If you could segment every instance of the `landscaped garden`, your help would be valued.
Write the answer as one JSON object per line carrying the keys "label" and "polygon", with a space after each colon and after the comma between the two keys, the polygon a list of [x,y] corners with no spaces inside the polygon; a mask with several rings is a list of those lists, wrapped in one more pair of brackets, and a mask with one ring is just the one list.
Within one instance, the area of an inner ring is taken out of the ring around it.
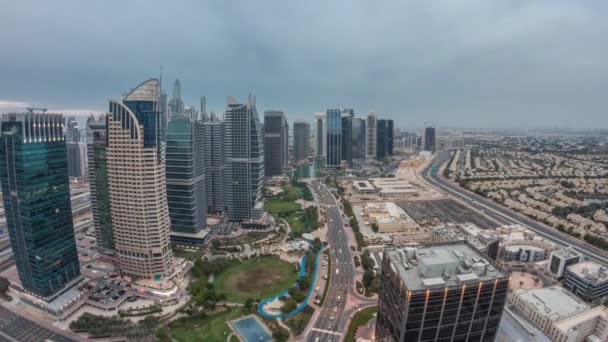
{"label": "landscaped garden", "polygon": [[307,232],[310,232],[318,228],[318,219],[317,208],[313,206],[306,208],[302,208],[301,204],[295,202],[299,200],[312,201],[313,197],[312,194],[305,183],[298,182],[297,180],[293,180],[288,184],[286,184],[281,187],[283,191],[273,196],[269,194],[266,195],[265,211],[286,220],[292,228],[291,236],[298,237]]}
{"label": "landscaped garden", "polygon": [[347,342],[353,342],[356,340],[355,337],[356,330],[360,327],[368,323],[372,319],[374,315],[377,311],[377,306],[369,307],[361,310],[354,315],[348,328],[345,340]]}
{"label": "landscaped garden", "polygon": [[225,269],[215,276],[214,287],[224,293],[228,302],[235,302],[244,303],[248,298],[257,299],[263,299],[273,295],[291,287],[298,277],[298,272],[293,265],[276,257],[270,257],[254,258],[242,261],[229,263]]}

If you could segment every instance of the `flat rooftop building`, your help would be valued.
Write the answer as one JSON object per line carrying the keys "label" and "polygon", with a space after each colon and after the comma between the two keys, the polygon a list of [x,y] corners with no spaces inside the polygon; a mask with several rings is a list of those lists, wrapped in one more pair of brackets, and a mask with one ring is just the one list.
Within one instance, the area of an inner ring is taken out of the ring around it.
{"label": "flat rooftop building", "polygon": [[383,261],[376,332],[376,340],[381,341],[494,341],[505,303],[510,279],[510,275],[486,255],[467,241],[457,241],[411,247],[394,247],[385,249]]}
{"label": "flat rooftop building", "polygon": [[589,260],[568,266],[564,274],[564,287],[568,289],[585,300],[590,302],[608,296],[608,268],[600,265],[593,261]]}

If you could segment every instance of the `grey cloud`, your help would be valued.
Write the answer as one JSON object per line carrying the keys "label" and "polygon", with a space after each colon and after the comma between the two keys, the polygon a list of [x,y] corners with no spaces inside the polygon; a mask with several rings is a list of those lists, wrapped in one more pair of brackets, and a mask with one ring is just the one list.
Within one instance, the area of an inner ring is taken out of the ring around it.
{"label": "grey cloud", "polygon": [[396,1],[221,1],[197,2],[123,1],[85,2],[72,0],[52,2],[12,2],[4,5],[0,17],[0,100],[54,104],[58,108],[84,108],[105,109],[107,101],[146,78],[158,75],[160,66],[164,66],[166,79],[181,78],[186,102],[195,105],[199,96],[207,95],[211,109],[222,111],[227,94],[243,98],[251,91],[257,95],[260,109],[273,107],[286,110],[291,118],[311,118],[313,113],[335,105],[352,106],[361,114],[373,110],[395,119],[400,127],[420,127],[425,120],[440,125],[485,127],[534,125],[592,127],[608,127],[605,96],[608,89],[608,45],[604,42],[608,32],[608,6],[605,1],[528,0]]}

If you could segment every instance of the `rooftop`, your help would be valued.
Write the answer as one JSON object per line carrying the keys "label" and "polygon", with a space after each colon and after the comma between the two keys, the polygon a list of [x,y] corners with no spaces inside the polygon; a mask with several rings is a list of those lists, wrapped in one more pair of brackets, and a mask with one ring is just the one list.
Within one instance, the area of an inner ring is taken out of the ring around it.
{"label": "rooftop", "polygon": [[465,241],[452,242],[424,245],[415,247],[402,247],[388,248],[384,251],[390,261],[391,269],[400,276],[408,290],[414,291],[437,286],[453,286],[471,282],[485,281],[508,276],[506,272],[500,268],[489,258],[481,253],[471,244]]}
{"label": "rooftop", "polygon": [[593,261],[590,260],[571,265],[567,267],[567,271],[571,272],[580,278],[584,279],[594,285],[598,285],[602,283],[608,282],[608,268],[600,265]]}
{"label": "rooftop", "polygon": [[567,318],[585,311],[591,308],[586,303],[562,287],[554,286],[554,287],[526,290],[520,289],[515,291],[515,295],[524,300],[536,308],[538,312],[554,321],[558,321]]}
{"label": "rooftop", "polygon": [[559,258],[568,259],[581,256],[581,254],[573,249],[572,247],[568,247],[566,248],[560,249],[553,252],[553,255],[559,257]]}
{"label": "rooftop", "polygon": [[583,323],[592,321],[598,318],[604,321],[608,321],[608,307],[601,305],[577,314],[566,319],[560,321],[555,324],[555,327],[563,332],[569,331],[578,327]]}

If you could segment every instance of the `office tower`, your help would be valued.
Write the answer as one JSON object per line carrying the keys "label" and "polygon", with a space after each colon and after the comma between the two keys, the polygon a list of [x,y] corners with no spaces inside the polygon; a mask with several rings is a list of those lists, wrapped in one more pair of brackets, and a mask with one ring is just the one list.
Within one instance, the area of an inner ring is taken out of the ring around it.
{"label": "office tower", "polygon": [[376,114],[372,112],[368,114],[367,118],[366,127],[367,132],[366,143],[366,155],[367,159],[376,159],[377,153],[377,148],[376,144],[377,136],[377,119]]}
{"label": "office tower", "polygon": [[166,186],[167,190],[167,200],[172,231],[179,233],[195,234],[201,231],[206,225],[207,202],[205,190],[204,130],[202,121],[197,120],[196,113],[193,109],[187,109],[181,114],[175,113],[168,124],[165,153]]}
{"label": "office tower", "polygon": [[79,178],[83,177],[82,170],[84,167],[82,164],[80,141],[80,133],[79,129],[78,124],[75,117],[71,116],[72,117],[66,118],[65,128],[66,127],[65,135],[66,139],[68,160],[68,174],[70,177]]}
{"label": "office tower", "polygon": [[287,165],[288,157],[288,128],[285,114],[281,111],[264,111],[264,164],[265,176],[268,177],[278,176],[283,174],[283,168]]}
{"label": "office tower", "polygon": [[167,204],[164,157],[161,148],[160,119],[160,82],[156,79],[150,79],[140,84],[121,100],[111,100],[109,104],[110,112],[107,121],[108,140],[107,155],[108,184],[115,251],[118,257],[122,274],[134,278],[161,280],[172,274],[172,252],[170,246],[170,223]]}
{"label": "office tower", "polygon": [[377,123],[376,149],[376,156],[378,161],[382,160],[391,156],[392,150],[392,126],[393,128],[392,120],[382,119],[378,119],[376,123]]}
{"label": "office tower", "polygon": [[294,162],[304,161],[308,159],[310,154],[310,124],[306,121],[298,120],[293,123],[294,141]]}
{"label": "office tower", "polygon": [[436,142],[435,127],[430,126],[425,128],[424,139],[424,151],[428,151],[434,153],[436,150]]}
{"label": "office tower", "polygon": [[326,138],[325,113],[315,113],[314,117],[315,119],[315,158],[321,158],[325,157],[326,153],[326,147],[325,140]]}
{"label": "office tower", "polygon": [[205,173],[207,205],[207,209],[209,213],[222,213],[225,209],[225,184],[226,166],[225,143],[225,125],[223,121],[219,120],[212,111],[208,120],[203,122],[204,135],[205,139],[204,147]]}
{"label": "office tower", "polygon": [[558,279],[563,277],[565,271],[568,266],[581,262],[583,258],[582,254],[576,251],[570,246],[570,247],[565,248],[554,251],[551,253],[549,265],[549,269]]}
{"label": "office tower", "polygon": [[382,288],[380,292],[375,336],[377,341],[395,341],[404,342],[427,341],[494,341],[507,296],[510,278],[508,274],[490,259],[466,241],[458,241],[409,247],[393,247],[385,249],[382,266],[381,280]]}
{"label": "office tower", "polygon": [[166,139],[167,128],[169,119],[169,112],[167,100],[167,95],[162,88],[162,84],[161,83],[160,106],[160,125],[161,143],[165,143]]}
{"label": "office tower", "polygon": [[108,184],[107,155],[108,142],[107,137],[106,115],[102,113],[97,120],[94,116],[90,116],[87,120],[87,142],[88,164],[88,172],[87,176],[89,183],[91,204],[96,239],[98,247],[112,251],[114,247]]}
{"label": "office tower", "polygon": [[263,211],[262,192],[264,169],[264,150],[262,132],[255,104],[255,99],[250,96],[246,104],[238,103],[234,98],[229,97],[227,103],[227,109],[225,113],[226,178],[226,204],[229,220],[238,222],[258,219]]}
{"label": "office tower", "polygon": [[388,125],[388,134],[386,142],[387,150],[389,156],[393,156],[394,144],[394,121],[391,119],[387,119]]}
{"label": "office tower", "polygon": [[589,302],[592,302],[600,300],[608,295],[608,268],[593,261],[588,260],[579,263],[567,266],[564,275],[563,287],[585,300]]}
{"label": "office tower", "polygon": [[181,114],[184,110],[184,105],[183,101],[181,97],[181,84],[179,80],[180,79],[176,79],[173,86],[173,92],[172,99],[168,102],[169,114],[169,119],[175,114]]}
{"label": "office tower", "polygon": [[366,128],[366,121],[364,118],[356,117],[352,119],[352,158],[354,164],[360,164],[364,163],[366,156],[366,137],[367,133]]}
{"label": "office tower", "polygon": [[342,114],[342,119],[341,126],[342,130],[341,145],[342,150],[341,155],[341,159],[345,161],[349,167],[352,166],[352,129],[352,122],[354,115],[354,109],[343,109]]}
{"label": "office tower", "polygon": [[342,157],[342,113],[340,109],[336,108],[332,109],[327,109],[326,114],[326,166],[331,167],[338,167],[341,165]]}
{"label": "office tower", "polygon": [[66,122],[65,127],[66,127],[65,134],[66,142],[73,142],[77,143],[80,142],[80,132],[77,120],[74,116],[71,116],[65,119]]}
{"label": "office tower", "polygon": [[200,100],[200,107],[201,117],[205,119],[206,122],[207,114],[207,100],[205,96],[202,96]]}
{"label": "office tower", "polygon": [[5,214],[12,250],[22,287],[29,293],[47,300],[51,300],[80,279],[80,268],[74,235],[71,207],[66,144],[63,131],[64,120],[61,114],[36,113],[31,108],[29,113],[3,115],[0,124],[0,183],[2,190]]}

